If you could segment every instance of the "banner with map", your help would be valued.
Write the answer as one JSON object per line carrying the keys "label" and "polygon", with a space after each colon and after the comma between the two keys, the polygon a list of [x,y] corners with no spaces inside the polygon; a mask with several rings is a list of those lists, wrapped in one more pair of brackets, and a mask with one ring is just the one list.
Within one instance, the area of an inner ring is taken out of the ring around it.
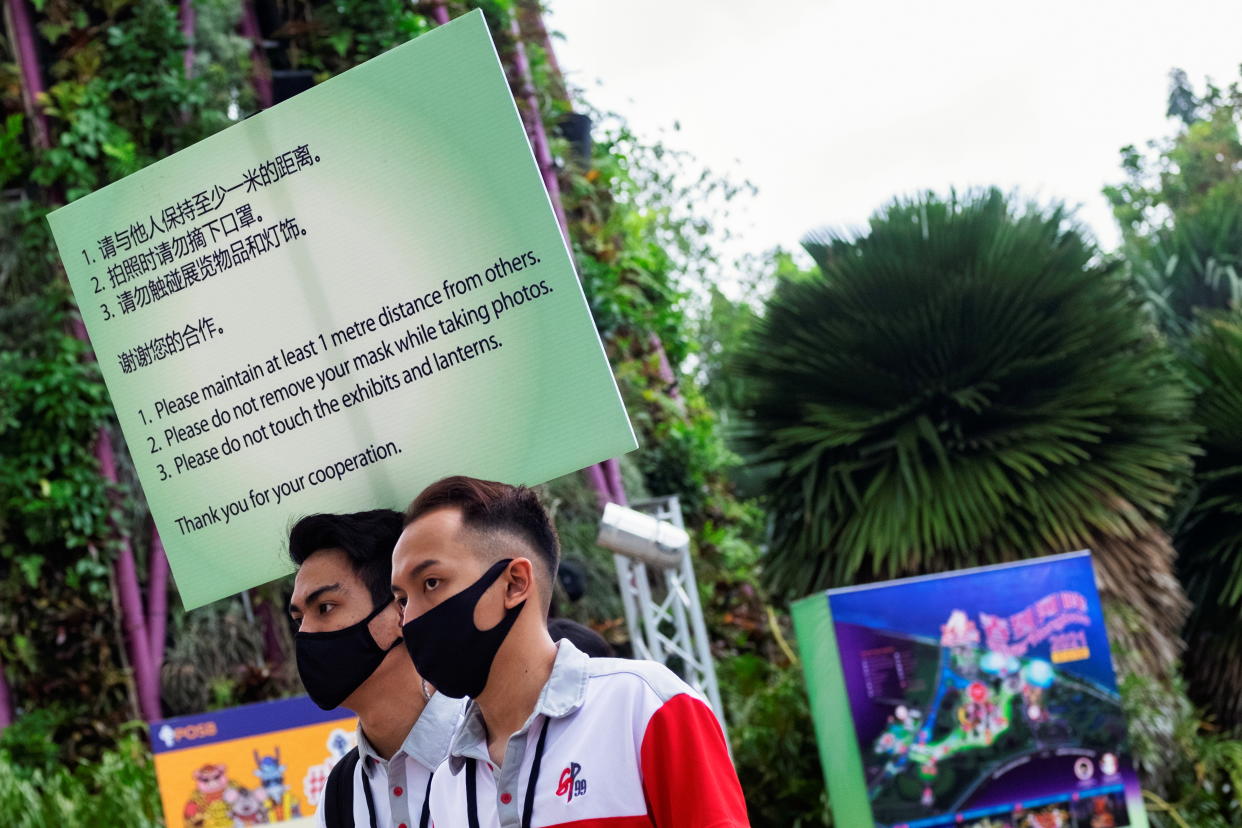
{"label": "banner with map", "polygon": [[1118,828],[1149,825],[1132,761],[1089,551],[1011,564],[827,591],[797,602],[794,612],[820,748],[837,824],[886,828]]}

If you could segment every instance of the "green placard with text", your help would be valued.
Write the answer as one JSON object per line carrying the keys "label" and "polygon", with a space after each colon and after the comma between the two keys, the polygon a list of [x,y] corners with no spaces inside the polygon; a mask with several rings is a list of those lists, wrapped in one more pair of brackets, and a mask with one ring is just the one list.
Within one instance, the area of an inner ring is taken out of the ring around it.
{"label": "green placard with text", "polygon": [[290,572],[284,549],[290,523],[304,514],[403,506],[427,484],[445,475],[464,474],[516,483],[538,483],[634,449],[634,436],[483,16],[477,10],[50,214],[51,227],[186,608],[193,608]]}

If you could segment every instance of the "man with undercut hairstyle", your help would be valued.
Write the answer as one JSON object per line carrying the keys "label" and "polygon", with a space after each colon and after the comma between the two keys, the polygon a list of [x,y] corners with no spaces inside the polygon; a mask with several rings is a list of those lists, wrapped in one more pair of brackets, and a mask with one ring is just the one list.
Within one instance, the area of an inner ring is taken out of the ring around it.
{"label": "man with undercut hairstyle", "polygon": [[288,612],[298,628],[295,639],[298,670],[310,698],[323,709],[343,707],[358,714],[357,746],[333,768],[316,813],[320,828],[428,828],[427,794],[432,773],[446,756],[449,739],[461,713],[462,702],[429,691],[401,646],[400,612],[391,595],[391,553],[402,528],[402,514],[391,510],[375,510],[352,514],[318,514],[301,519],[290,531],[289,555],[298,568]]}
{"label": "man with undercut hairstyle", "polygon": [[445,695],[472,698],[451,743],[448,759],[435,775],[431,790],[431,818],[437,828],[541,828],[545,826],[631,828],[736,828],[749,825],[743,796],[717,719],[705,700],[664,666],[653,662],[586,657],[567,638],[554,643],[548,633],[547,615],[560,547],[553,524],[532,489],[466,477],[449,477],[430,486],[415,499],[405,514],[405,527],[393,552],[393,592],[403,612],[403,637],[416,668]]}

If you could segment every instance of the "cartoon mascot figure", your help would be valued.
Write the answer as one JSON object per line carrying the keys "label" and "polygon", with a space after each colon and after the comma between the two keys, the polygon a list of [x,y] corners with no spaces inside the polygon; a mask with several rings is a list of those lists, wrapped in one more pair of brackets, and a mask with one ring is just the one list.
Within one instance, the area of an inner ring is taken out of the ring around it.
{"label": "cartoon mascot figure", "polygon": [[222,764],[206,764],[192,773],[196,788],[191,794],[186,804],[183,815],[185,828],[234,828],[234,821],[230,813],[230,806],[224,796],[230,785],[226,772],[226,766]]}
{"label": "cartoon mascot figure", "polygon": [[277,822],[301,816],[299,800],[284,782],[285,766],[281,763],[279,745],[271,756],[260,756],[257,750],[253,751],[256,768],[253,772],[259,779],[264,793],[267,818],[269,822]]}

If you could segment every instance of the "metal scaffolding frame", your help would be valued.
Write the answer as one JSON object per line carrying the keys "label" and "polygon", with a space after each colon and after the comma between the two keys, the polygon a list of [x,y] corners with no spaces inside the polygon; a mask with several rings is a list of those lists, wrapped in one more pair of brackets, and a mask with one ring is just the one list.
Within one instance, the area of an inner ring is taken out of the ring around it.
{"label": "metal scaffolding frame", "polygon": [[[640,561],[617,553],[614,558],[629,634],[635,657],[657,661],[670,667],[708,700],[723,729],[727,728],[690,553],[688,549],[676,566],[658,569],[661,578]],[[684,530],[682,510],[677,495],[636,501],[630,504],[631,508],[672,524]]]}

